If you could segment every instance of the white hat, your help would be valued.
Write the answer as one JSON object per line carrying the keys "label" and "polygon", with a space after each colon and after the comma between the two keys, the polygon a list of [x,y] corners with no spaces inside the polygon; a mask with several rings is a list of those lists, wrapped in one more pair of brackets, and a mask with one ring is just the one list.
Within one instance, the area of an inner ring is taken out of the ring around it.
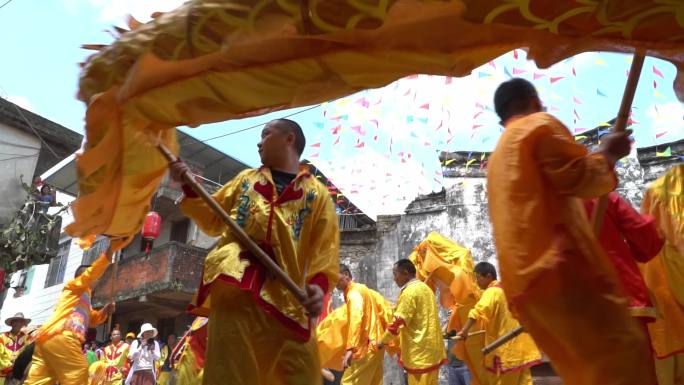
{"label": "white hat", "polygon": [[153,331],[153,335],[152,338],[154,338],[156,337],[158,333],[157,329],[153,327],[150,323],[146,323],[141,326],[141,330],[139,334],[138,333],[138,338],[142,338],[142,336],[145,332],[149,331]]}

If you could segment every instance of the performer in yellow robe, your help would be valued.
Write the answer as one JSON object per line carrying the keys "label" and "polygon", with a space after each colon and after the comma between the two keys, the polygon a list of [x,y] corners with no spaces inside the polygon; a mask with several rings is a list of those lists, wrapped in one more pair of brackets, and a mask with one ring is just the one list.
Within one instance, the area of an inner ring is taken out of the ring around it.
{"label": "performer in yellow robe", "polygon": [[345,346],[345,352],[343,363],[345,370],[341,381],[341,385],[381,385],[383,380],[384,351],[376,348],[391,320],[389,318],[391,305],[378,293],[362,284],[353,281],[351,272],[348,266],[340,265],[340,278],[337,285],[338,290],[343,291],[347,309],[348,331]]}
{"label": "performer in yellow robe", "polygon": [[657,310],[658,316],[654,322],[647,324],[655,357],[655,367],[659,385],[684,385],[684,222],[681,209],[684,208],[684,165],[677,165],[650,185],[642,201],[642,211],[654,217],[659,230],[665,241],[665,245],[654,259],[641,266],[643,276]]}
{"label": "performer in yellow robe", "polygon": [[613,190],[617,183],[613,168],[616,161],[630,152],[629,132],[603,136],[599,152],[589,154],[584,146],[578,144],[562,123],[552,116],[542,112],[541,102],[533,85],[522,79],[512,79],[502,84],[495,93],[495,107],[505,129],[488,164],[488,190],[489,206],[503,286],[513,314],[546,354],[566,385],[609,385],[638,384],[651,385],[655,383],[647,338],[629,313],[615,271],[596,240],[580,199],[599,196]]}
{"label": "performer in yellow robe", "polygon": [[[449,310],[450,314],[446,327],[446,333],[452,333],[461,330],[467,321],[469,311],[475,306],[481,295],[481,289],[477,286],[474,270],[474,264],[471,251],[455,242],[436,232],[431,232],[414,250],[409,257],[416,267],[417,273],[416,277],[427,284],[435,291],[440,289],[439,301],[442,307]],[[487,385],[485,379],[490,376],[482,364],[484,357],[481,350],[484,346],[484,334],[477,334],[466,340],[451,344],[451,353],[467,365],[472,385]],[[482,326],[478,324],[475,328],[471,327],[471,332],[482,330]]]}
{"label": "performer in yellow robe", "polygon": [[125,379],[128,373],[130,367],[127,357],[130,346],[122,340],[122,334],[119,329],[113,329],[110,336],[111,342],[104,349],[101,361],[105,363],[105,385],[120,385],[123,379]]}
{"label": "performer in yellow robe", "polygon": [[190,328],[176,345],[171,354],[171,366],[177,373],[175,385],[201,385],[203,380],[204,365],[208,331],[208,319],[204,317],[197,317],[193,322]]}
{"label": "performer in yellow robe", "polygon": [[[339,240],[338,221],[333,203],[326,187],[313,177],[308,166],[300,164],[300,157],[305,145],[305,138],[298,124],[285,118],[268,122],[264,128],[258,145],[263,167],[245,170],[215,193],[214,197],[246,232],[261,246],[294,281],[305,287],[309,297],[303,305],[248,252],[227,229],[223,221],[184,185],[186,196],[180,207],[209,236],[221,236],[218,245],[206,258],[201,284],[194,302],[193,313],[211,319],[204,376],[204,384],[315,384],[321,380],[315,342],[311,337],[310,317],[315,318],[321,312],[323,297],[338,282]],[[178,180],[181,172],[188,169],[183,162],[171,164],[172,175]]]}
{"label": "performer in yellow robe", "polygon": [[399,334],[400,355],[399,363],[407,373],[409,385],[437,385],[439,378],[439,367],[447,362],[435,295],[430,287],[416,278],[416,268],[409,259],[402,259],[395,263],[393,270],[394,281],[401,289],[394,315],[394,321],[387,329],[378,347],[382,348]]}
{"label": "performer in yellow robe", "polygon": [[4,385],[6,377],[10,375],[13,367],[13,363],[29,342],[28,336],[24,331],[26,327],[31,321],[31,319],[24,317],[24,314],[20,312],[5,320],[5,324],[12,329],[1,334],[0,335],[0,343],[4,346],[11,357],[11,365],[4,367],[0,371],[0,385]]}
{"label": "performer in yellow robe", "polygon": [[[478,285],[484,290],[480,299],[469,313],[468,320],[457,336],[464,340],[468,337],[469,330],[477,321],[481,321],[485,326],[485,344],[489,344],[504,335],[518,328],[519,324],[513,317],[508,308],[508,304],[502,287],[497,278],[497,274],[494,266],[487,262],[480,262],[474,268]],[[491,374],[489,384],[496,385],[532,385],[532,379],[530,367],[541,363],[541,354],[529,334],[523,333],[499,347],[496,351],[485,356],[484,366]]]}
{"label": "performer in yellow robe", "polygon": [[80,266],[76,271],[75,277],[64,285],[61,296],[51,318],[43,325],[37,335],[32,364],[25,385],[45,385],[58,383],[62,385],[82,385],[88,383],[88,364],[81,348],[85,340],[85,336],[88,329],[105,321],[108,316],[114,311],[114,304],[110,303],[98,311],[92,309],[91,302],[92,289],[98,280],[108,267],[110,261],[108,253],[104,253],[90,266]]}

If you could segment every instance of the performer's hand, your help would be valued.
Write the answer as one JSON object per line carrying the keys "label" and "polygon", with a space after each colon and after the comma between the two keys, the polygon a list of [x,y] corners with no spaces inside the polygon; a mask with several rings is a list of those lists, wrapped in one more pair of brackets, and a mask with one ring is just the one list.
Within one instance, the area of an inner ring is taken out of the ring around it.
{"label": "performer's hand", "polygon": [[344,369],[348,368],[351,364],[353,351],[350,349],[345,352],[345,353],[343,361]]}
{"label": "performer's hand", "polygon": [[183,179],[182,176],[186,171],[190,172],[190,169],[185,162],[179,159],[177,161],[170,163],[169,168],[171,178],[175,181],[179,183],[183,183]]}
{"label": "performer's hand", "polygon": [[456,334],[456,339],[464,341],[467,340],[468,336],[468,332],[462,330],[457,333]]}
{"label": "performer's hand", "polygon": [[102,308],[102,312],[103,312],[108,316],[110,316],[115,310],[115,303],[112,302],[107,304]]}
{"label": "performer's hand", "polygon": [[317,285],[307,285],[306,290],[308,297],[302,304],[305,308],[308,316],[312,318],[318,317],[322,311],[324,294],[321,288]]}
{"label": "performer's hand", "polygon": [[628,155],[631,150],[631,142],[630,135],[632,134],[632,130],[627,130],[624,132],[617,132],[608,134],[601,137],[601,142],[599,151],[603,153],[610,162],[614,164],[620,159]]}

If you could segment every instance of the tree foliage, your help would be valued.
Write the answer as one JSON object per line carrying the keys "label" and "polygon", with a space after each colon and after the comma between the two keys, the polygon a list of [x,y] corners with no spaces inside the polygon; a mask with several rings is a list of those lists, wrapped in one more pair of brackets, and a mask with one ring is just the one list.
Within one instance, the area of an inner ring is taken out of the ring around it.
{"label": "tree foliage", "polygon": [[9,280],[13,272],[27,268],[35,264],[42,264],[47,263],[49,259],[57,255],[61,226],[61,215],[69,206],[58,205],[62,208],[52,215],[46,213],[46,203],[39,200],[36,190],[22,181],[22,186],[26,190],[28,198],[6,226],[0,231],[0,268],[5,269],[5,287],[9,286]]}

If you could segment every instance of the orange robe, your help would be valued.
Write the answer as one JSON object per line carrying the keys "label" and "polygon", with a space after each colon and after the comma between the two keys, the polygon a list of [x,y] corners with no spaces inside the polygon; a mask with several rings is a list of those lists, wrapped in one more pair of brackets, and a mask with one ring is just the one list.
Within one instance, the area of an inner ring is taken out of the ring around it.
{"label": "orange robe", "polygon": [[488,189],[489,207],[503,284],[512,311],[526,331],[530,333],[541,350],[547,354],[566,385],[590,385],[655,384],[647,338],[627,309],[627,301],[622,295],[616,274],[593,234],[581,200],[606,194],[616,187],[616,176],[602,154],[589,154],[584,146],[578,144],[560,121],[545,112],[510,119],[490,160],[488,168]]}

